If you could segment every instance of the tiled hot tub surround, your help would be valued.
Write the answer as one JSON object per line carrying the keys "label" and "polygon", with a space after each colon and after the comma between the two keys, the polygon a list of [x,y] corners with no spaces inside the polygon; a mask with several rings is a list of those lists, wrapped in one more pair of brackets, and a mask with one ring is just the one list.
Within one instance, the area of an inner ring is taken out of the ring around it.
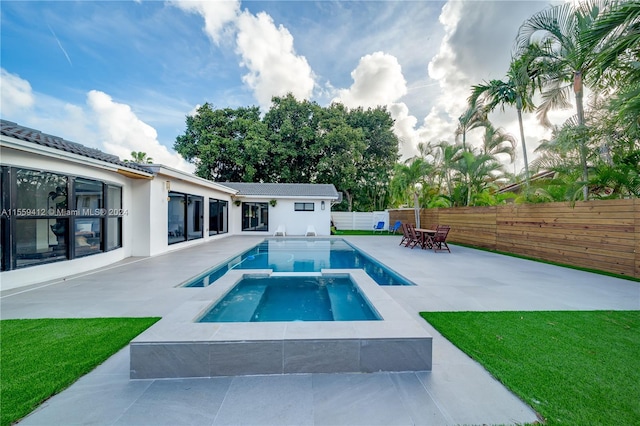
{"label": "tiled hot tub surround", "polygon": [[362,270],[349,269],[345,270],[323,270],[322,275],[348,274],[383,320],[377,321],[202,323],[196,321],[246,275],[269,275],[272,271],[229,271],[213,285],[203,288],[185,288],[180,291],[193,291],[195,296],[133,340],[130,345],[130,379],[198,377],[265,374],[399,371],[417,371],[432,370],[432,339],[425,329]]}

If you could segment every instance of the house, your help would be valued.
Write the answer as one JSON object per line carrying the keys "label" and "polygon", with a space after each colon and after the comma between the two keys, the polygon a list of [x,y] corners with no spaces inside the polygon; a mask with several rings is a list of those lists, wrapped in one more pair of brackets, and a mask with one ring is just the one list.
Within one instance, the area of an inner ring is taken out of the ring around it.
{"label": "house", "polygon": [[245,234],[271,236],[281,225],[288,235],[303,235],[311,225],[318,235],[330,235],[330,206],[340,198],[333,185],[294,184],[226,183],[213,182],[160,164],[136,164],[122,161],[116,156],[4,120],[0,120],[0,255],[0,289],[5,290],[48,280],[61,278],[109,265],[132,256],[147,257],[233,235]]}

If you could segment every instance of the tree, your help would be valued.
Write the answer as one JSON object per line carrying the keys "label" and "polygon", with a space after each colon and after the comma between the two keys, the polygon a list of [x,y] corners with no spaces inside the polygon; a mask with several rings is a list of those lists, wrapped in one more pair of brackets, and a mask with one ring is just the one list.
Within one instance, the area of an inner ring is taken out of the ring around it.
{"label": "tree", "polygon": [[358,193],[359,183],[359,170],[363,162],[363,153],[366,148],[362,129],[350,127],[347,123],[348,111],[340,104],[335,104],[323,111],[323,116],[319,123],[320,133],[318,140],[319,150],[319,158],[317,166],[318,172],[316,182],[321,183],[332,183],[344,194],[348,211],[353,211],[354,203],[354,194]]}
{"label": "tree", "polygon": [[365,110],[361,107],[349,110],[347,117],[347,122],[351,127],[362,131],[364,146],[361,161],[358,167],[358,193],[356,206],[360,211],[377,210],[382,210],[387,207],[390,195],[389,186],[394,168],[399,158],[399,141],[393,130],[394,121],[385,107],[370,108]]}
{"label": "tree", "polygon": [[[539,39],[540,48],[536,60],[544,63],[543,90],[543,100],[539,107],[539,119],[550,128],[547,114],[552,108],[569,106],[568,99],[569,94],[573,89],[579,126],[585,126],[583,98],[583,81],[597,63],[596,41],[585,43],[585,34],[593,29],[594,24],[600,14],[604,13],[611,5],[610,0],[591,0],[580,2],[571,2],[545,9],[535,14],[524,22],[520,28],[516,40],[518,52],[524,53],[532,43]],[[579,140],[583,182],[588,182],[587,154],[584,140]],[[583,190],[583,198],[588,200],[588,188],[585,183]]]}
{"label": "tree", "polygon": [[282,97],[274,97],[269,111],[261,119],[258,107],[214,109],[208,104],[203,105],[195,115],[186,117],[186,131],[176,139],[174,147],[186,160],[196,165],[196,174],[202,178],[221,181],[300,183],[332,183],[346,195],[346,209],[372,210],[386,207],[392,170],[398,158],[398,140],[392,131],[393,121],[385,108],[349,110],[339,103],[323,108],[313,102],[296,100],[292,95]]}
{"label": "tree", "polygon": [[196,176],[216,181],[234,181],[259,182],[268,177],[269,170],[275,167],[270,160],[269,151],[269,144],[265,138],[266,130],[260,120],[259,107],[214,109],[206,102],[193,116],[187,116],[186,121],[187,128],[184,135],[178,136],[173,148],[188,161],[196,164]]}
{"label": "tree", "polygon": [[413,199],[415,219],[416,227],[420,227],[420,207],[419,198],[422,191],[425,186],[425,177],[429,175],[433,169],[432,165],[420,158],[414,158],[403,164],[397,164],[394,177],[392,183],[392,187],[396,196],[404,198],[408,196]]}
{"label": "tree", "polygon": [[463,150],[467,150],[466,141],[466,136],[469,131],[479,127],[484,127],[487,123],[487,108],[483,105],[475,104],[469,106],[465,112],[459,117],[459,123],[455,133],[456,141],[458,141],[460,136],[462,139],[462,144]]}
{"label": "tree", "polygon": [[461,144],[451,144],[446,141],[441,141],[436,144],[431,152],[434,157],[434,161],[436,173],[445,181],[449,199],[452,200],[453,196],[452,175],[455,170],[455,165],[465,150]]}
{"label": "tree", "polygon": [[501,128],[495,128],[491,125],[487,125],[485,128],[485,132],[483,136],[483,145],[480,147],[481,153],[489,155],[495,158],[501,154],[505,154],[509,156],[512,163],[514,161],[515,153],[515,144],[516,142],[514,137]]}
{"label": "tree", "polygon": [[270,151],[271,161],[274,166],[269,173],[268,180],[272,182],[309,183],[314,182],[317,172],[317,167],[321,154],[321,150],[318,144],[319,130],[319,123],[322,117],[322,109],[317,103],[304,100],[299,102],[291,93],[284,97],[274,97],[269,111],[264,115],[263,122],[267,129],[267,139],[270,145]]}
{"label": "tree", "polygon": [[592,73],[588,76],[592,85],[597,87],[611,99],[610,108],[616,112],[617,119],[622,123],[627,132],[633,132],[637,134],[640,128],[640,2],[617,2],[607,13],[600,15],[593,25],[592,30],[583,34],[584,43],[591,45],[599,45],[600,49],[596,61],[597,65]]}
{"label": "tree", "polygon": [[131,160],[129,160],[125,159],[124,162],[129,162],[141,164],[152,164],[154,160],[150,157],[148,157],[146,153],[141,151],[137,152],[138,151],[132,151],[131,154]]}
{"label": "tree", "polygon": [[502,170],[502,164],[494,159],[494,157],[488,154],[482,153],[477,154],[471,151],[463,151],[459,159],[454,166],[460,173],[462,179],[467,180],[464,183],[467,189],[466,200],[466,205],[471,205],[472,196],[482,191],[498,178],[499,174]]}
{"label": "tree", "polygon": [[488,110],[493,111],[499,104],[503,112],[506,105],[516,106],[524,163],[526,184],[529,185],[529,171],[528,160],[522,115],[522,111],[529,112],[534,111],[535,106],[531,98],[535,86],[536,76],[530,66],[537,50],[537,45],[532,45],[519,57],[512,60],[508,71],[506,80],[492,80],[483,84],[473,86],[469,102],[471,106],[476,105],[480,99]]}

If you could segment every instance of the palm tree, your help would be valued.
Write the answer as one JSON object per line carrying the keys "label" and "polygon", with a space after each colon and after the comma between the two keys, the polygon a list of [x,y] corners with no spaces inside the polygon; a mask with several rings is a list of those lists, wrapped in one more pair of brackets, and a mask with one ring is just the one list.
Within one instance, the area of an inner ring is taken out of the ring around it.
{"label": "palm tree", "polygon": [[467,191],[466,198],[466,205],[470,205],[474,189],[476,194],[482,191],[492,182],[498,178],[503,166],[490,155],[483,153],[477,154],[471,151],[463,151],[460,158],[456,163],[456,168],[460,173],[462,178],[466,180]]}
{"label": "palm tree", "polygon": [[537,50],[537,45],[531,45],[521,56],[512,60],[508,71],[506,80],[492,80],[472,87],[472,94],[469,99],[469,104],[474,105],[480,100],[485,104],[488,110],[493,111],[499,104],[503,113],[506,105],[515,105],[518,119],[523,155],[526,185],[529,186],[529,168],[522,116],[522,112],[533,112],[535,108],[531,96],[535,88],[536,77],[535,72],[530,66]]}
{"label": "palm tree", "polygon": [[124,162],[131,162],[141,164],[152,164],[154,160],[150,157],[148,157],[146,153],[141,151],[137,152],[132,150],[131,155],[131,160],[129,160],[125,159]]}
{"label": "palm tree", "polygon": [[397,164],[394,177],[392,181],[392,187],[397,197],[405,197],[407,194],[413,198],[415,214],[415,219],[416,227],[420,227],[420,210],[419,197],[422,190],[426,185],[426,177],[433,171],[433,166],[420,157],[415,157],[402,164]]}
{"label": "palm tree", "polygon": [[512,163],[515,158],[515,147],[516,141],[514,137],[501,128],[495,128],[491,125],[485,126],[485,133],[483,137],[483,144],[481,148],[481,152],[489,155],[495,158],[500,154],[508,154]]}
{"label": "palm tree", "polygon": [[436,171],[445,182],[450,200],[453,194],[452,181],[452,175],[455,170],[454,165],[459,159],[464,150],[461,144],[451,144],[446,141],[440,141],[439,143],[435,144],[433,152]]}
{"label": "palm tree", "polygon": [[459,123],[455,133],[456,141],[458,141],[460,136],[462,136],[462,146],[463,150],[467,150],[466,141],[466,135],[469,131],[479,127],[483,127],[488,123],[487,118],[487,108],[483,105],[475,104],[469,106],[465,112],[459,117]]}
{"label": "palm tree", "polygon": [[[583,98],[583,81],[596,65],[597,52],[595,42],[584,43],[584,34],[592,30],[594,23],[600,15],[610,8],[612,2],[608,0],[589,0],[581,2],[571,2],[545,9],[535,14],[524,22],[519,30],[516,42],[518,51],[523,54],[534,41],[539,39],[540,47],[537,60],[545,64],[543,100],[538,109],[541,122],[551,127],[547,114],[552,108],[569,106],[568,97],[573,88],[579,127],[585,125]],[[585,141],[580,140],[580,152],[583,180],[583,198],[588,199],[588,174]]]}
{"label": "palm tree", "polygon": [[591,31],[584,34],[584,43],[601,46],[597,59],[598,66],[590,76],[590,83],[601,87],[610,89],[615,95],[612,100],[612,105],[617,111],[623,122],[628,122],[628,126],[636,129],[640,127],[640,73],[637,66],[640,61],[640,2],[621,2],[617,4],[607,13],[600,16],[594,24]]}

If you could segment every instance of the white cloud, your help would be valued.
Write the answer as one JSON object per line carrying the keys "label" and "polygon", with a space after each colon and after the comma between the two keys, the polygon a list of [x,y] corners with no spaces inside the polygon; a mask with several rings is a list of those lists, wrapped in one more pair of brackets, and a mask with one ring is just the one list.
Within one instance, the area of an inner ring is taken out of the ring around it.
{"label": "white cloud", "polygon": [[240,1],[236,0],[211,0],[207,1],[173,1],[169,3],[187,12],[200,14],[204,18],[205,22],[204,31],[216,45],[220,44],[225,28],[236,20],[240,10]]}
{"label": "white cloud", "polygon": [[313,73],[305,57],[296,54],[293,44],[293,35],[282,25],[277,27],[270,16],[263,12],[254,15],[245,10],[238,18],[237,51],[242,57],[241,65],[248,69],[249,73],[245,74],[242,79],[253,91],[258,102],[263,109],[269,109],[272,96],[281,96],[291,93],[298,99],[310,99],[315,85]]}
{"label": "white cloud", "polygon": [[[513,2],[493,1],[471,2],[449,1],[443,6],[439,19],[445,33],[440,45],[438,53],[429,62],[428,69],[429,77],[436,81],[440,90],[432,103],[432,107],[423,124],[416,132],[422,142],[445,140],[452,142],[459,117],[467,107],[467,99],[470,94],[471,86],[492,79],[504,79],[510,62],[513,45],[519,28],[522,22],[547,5],[534,1]],[[516,170],[523,167],[519,130],[515,110],[507,107],[503,113],[499,110],[489,116],[496,126],[502,126],[518,139]],[[533,159],[533,151],[541,138],[548,137],[548,131],[540,126],[535,119],[535,114],[525,114],[525,131],[529,161]],[[476,146],[480,144],[482,131],[468,134],[468,144]]]}
{"label": "white cloud", "polygon": [[11,74],[3,68],[0,71],[0,103],[3,116],[11,116],[23,110],[31,108],[35,103],[34,97],[30,83],[15,74]]}
{"label": "white cloud", "polygon": [[223,35],[235,34],[236,52],[241,58],[240,66],[245,67],[249,72],[242,76],[242,80],[253,92],[255,98],[263,110],[270,108],[272,96],[283,96],[291,92],[297,99],[308,99],[312,96],[315,85],[315,77],[305,57],[297,54],[294,48],[293,37],[287,28],[281,25],[276,26],[271,16],[263,11],[255,15],[246,10],[240,13],[240,1],[235,1],[173,1],[172,4],[188,12],[201,14],[205,21],[205,32],[215,44],[219,45]]}
{"label": "white cloud", "polygon": [[339,90],[338,96],[334,101],[340,102],[348,107],[353,108],[361,106],[365,108],[389,105],[396,101],[407,93],[406,81],[402,73],[402,69],[398,61],[394,56],[380,52],[363,56],[355,70],[351,72],[353,83],[349,89]]}
{"label": "white cloud", "polygon": [[156,130],[138,118],[128,105],[114,102],[110,96],[100,91],[92,90],[87,95],[87,104],[94,114],[98,127],[99,138],[106,151],[116,155],[123,159],[129,158],[132,151],[140,151],[144,152],[153,159],[154,163],[161,164],[192,173],[195,167],[187,162],[178,154],[170,152],[167,148],[158,142]]}

